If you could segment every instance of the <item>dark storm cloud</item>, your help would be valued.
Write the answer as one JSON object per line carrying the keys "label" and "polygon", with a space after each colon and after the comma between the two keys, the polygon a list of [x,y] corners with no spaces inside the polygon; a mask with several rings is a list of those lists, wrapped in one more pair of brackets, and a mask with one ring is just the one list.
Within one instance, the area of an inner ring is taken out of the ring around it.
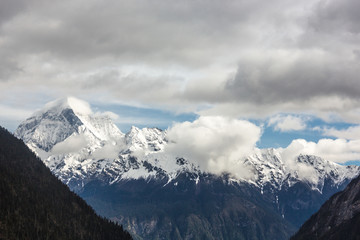
{"label": "dark storm cloud", "polygon": [[15,16],[26,8],[30,1],[22,0],[16,0],[18,1],[10,0],[3,0],[1,1],[0,2],[0,25],[4,22],[8,21],[10,19]]}
{"label": "dark storm cloud", "polygon": [[0,3],[0,81],[7,81],[11,80],[13,75],[21,71],[21,68],[17,62],[15,57],[14,52],[2,45],[7,40],[8,36],[2,33],[2,25],[14,18],[20,13],[24,11],[32,1],[21,0],[17,1],[9,0],[2,0]]}
{"label": "dark storm cloud", "polygon": [[223,44],[232,43],[232,39],[225,36],[237,31],[238,24],[251,17],[250,12],[255,7],[255,3],[249,3],[245,1],[231,2],[224,4],[217,1],[179,1],[175,2],[159,1],[153,2],[136,0],[134,1],[66,1],[38,1],[32,4],[30,8],[25,9],[20,16],[3,27],[3,31],[7,38],[5,46],[24,52],[35,53],[46,52],[65,59],[83,59],[107,56],[135,61],[146,61],[150,60],[164,62],[175,62],[182,60],[182,65],[187,62],[203,64],[204,56],[211,55],[209,46],[215,46],[214,51]]}
{"label": "dark storm cloud", "polygon": [[60,58],[65,61],[76,61],[102,58],[105,57],[130,62],[142,62],[162,65],[175,64],[190,66],[206,66],[212,63],[217,56],[232,53],[233,47],[250,45],[257,37],[258,25],[273,24],[283,25],[287,17],[281,13],[282,7],[290,7],[281,0],[274,1],[270,3],[258,0],[254,1],[228,1],[224,2],[216,1],[146,1],[142,0],[126,1],[103,1],[92,0],[88,1],[34,1],[14,18],[10,19],[3,27],[2,31],[5,36],[4,47],[30,54],[46,53],[53,57]]}
{"label": "dark storm cloud", "polygon": [[314,31],[331,33],[348,32],[354,34],[360,33],[360,17],[359,12],[360,6],[360,2],[356,0],[347,0],[337,1],[331,0],[333,1],[320,1],[315,10],[315,14],[310,18],[310,25]]}
{"label": "dark storm cloud", "polygon": [[14,75],[22,71],[21,69],[16,62],[10,60],[5,58],[6,59],[0,59],[0,81],[10,81]]}
{"label": "dark storm cloud", "polygon": [[[251,63],[240,64],[236,75],[227,82],[226,91],[230,93],[230,97],[240,101],[253,102],[257,104],[263,104],[289,102],[303,102],[319,97],[328,97],[335,96],[347,98],[360,99],[360,86],[359,84],[360,68],[358,60],[348,59],[343,59],[338,56],[327,55],[318,57],[316,52],[310,55],[300,56],[294,59],[282,57]],[[279,62],[283,62],[281,65],[282,69],[277,69]]]}
{"label": "dark storm cloud", "polygon": [[347,51],[347,54],[352,55],[351,51],[359,48],[358,43],[360,40],[359,31],[360,33],[360,17],[357,10],[360,6],[360,2],[355,0],[351,0],[337,1],[334,0],[330,1],[321,1],[315,5],[313,12],[309,16],[307,20],[308,24],[303,35],[299,40],[299,47],[309,48],[314,47],[326,49],[327,51],[338,52],[342,52]]}
{"label": "dark storm cloud", "polygon": [[314,6],[303,23],[301,32],[298,36],[296,43],[291,48],[275,49],[267,49],[254,58],[246,58],[240,61],[236,74],[227,81],[224,87],[228,102],[245,102],[249,104],[253,103],[255,108],[260,105],[260,109],[270,105],[278,104],[278,105],[290,103],[297,106],[306,105],[309,111],[316,111],[323,108],[341,111],[342,103],[338,108],[332,106],[333,101],[322,101],[322,106],[316,105],[315,99],[332,99],[337,98],[352,103],[347,105],[348,110],[357,108],[360,98],[360,89],[359,80],[360,72],[359,49],[360,35],[358,34],[360,29],[360,18],[357,10],[360,6],[360,2],[354,0],[338,1],[332,0],[330,1],[321,1]]}

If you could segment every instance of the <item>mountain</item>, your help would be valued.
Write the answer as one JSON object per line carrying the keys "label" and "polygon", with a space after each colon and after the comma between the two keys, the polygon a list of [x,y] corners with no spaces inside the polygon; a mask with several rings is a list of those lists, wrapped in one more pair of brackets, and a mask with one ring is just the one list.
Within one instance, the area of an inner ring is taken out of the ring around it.
{"label": "mountain", "polygon": [[309,239],[325,239],[329,240],[346,239],[351,240],[360,239],[360,231],[359,227],[360,221],[360,177],[357,177],[346,187],[344,191],[338,193],[333,196],[327,201],[324,204],[317,213],[312,216],[309,220],[305,222],[298,232],[291,238],[292,240]]}
{"label": "mountain", "polygon": [[111,114],[93,113],[88,104],[75,98],[67,98],[54,101],[25,121],[16,130],[15,135],[23,140],[43,161],[59,179],[80,195],[100,214],[121,223],[139,239],[287,239],[333,194],[343,189],[359,172],[359,166],[342,166],[315,156],[301,155],[292,160],[284,158],[281,149],[256,149],[253,154],[239,161],[253,172],[251,178],[236,178],[229,174],[215,175],[207,172],[198,165],[195,159],[187,159],[182,156],[176,156],[166,150],[170,142],[166,132],[156,128],[148,128],[140,129],[133,126],[127,134],[122,133],[112,122]]}
{"label": "mountain", "polygon": [[45,165],[34,154],[22,141],[16,138],[0,126],[0,229],[0,239],[124,239],[124,240],[133,238],[119,226],[95,214],[94,210],[89,206],[79,197],[74,193],[69,190],[67,186],[57,179]]}
{"label": "mountain", "polygon": [[[166,177],[170,178],[176,175],[178,171],[195,169],[194,165],[185,160],[181,163],[164,161],[158,161],[162,156],[157,155],[155,159],[152,154],[163,150],[167,141],[165,132],[155,128],[149,128],[139,129],[133,126],[127,134],[123,134],[113,123],[109,115],[92,113],[87,103],[71,97],[52,102],[24,122],[17,129],[14,135],[20,138],[41,158],[51,171],[72,189],[78,191],[89,181],[100,178],[112,183],[118,180],[121,174],[121,179],[136,179],[140,177],[147,178],[151,176]],[[143,155],[141,163],[136,159],[138,154]]]}

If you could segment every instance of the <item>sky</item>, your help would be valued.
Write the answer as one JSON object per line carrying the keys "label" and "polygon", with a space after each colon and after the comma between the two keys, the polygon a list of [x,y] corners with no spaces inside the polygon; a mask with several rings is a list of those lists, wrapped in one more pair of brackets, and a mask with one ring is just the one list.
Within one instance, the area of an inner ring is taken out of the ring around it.
{"label": "sky", "polygon": [[[220,132],[225,139],[230,131],[223,123],[242,129],[250,122],[252,131],[243,131],[251,141],[243,144],[264,148],[270,147],[295,149],[299,152],[316,154],[337,162],[356,161],[360,159],[360,34],[360,0],[305,0],[299,1],[277,0],[272,1],[258,0],[219,1],[211,0],[155,1],[137,0],[128,1],[72,0],[53,1],[37,0],[1,0],[0,5],[0,124],[13,131],[19,123],[50,101],[67,96],[72,96],[88,101],[96,111],[111,111],[117,116],[114,120],[124,133],[132,126],[170,128],[197,129],[199,124],[212,129],[206,119],[211,119],[226,132]],[[241,122],[232,124],[232,119]]]}

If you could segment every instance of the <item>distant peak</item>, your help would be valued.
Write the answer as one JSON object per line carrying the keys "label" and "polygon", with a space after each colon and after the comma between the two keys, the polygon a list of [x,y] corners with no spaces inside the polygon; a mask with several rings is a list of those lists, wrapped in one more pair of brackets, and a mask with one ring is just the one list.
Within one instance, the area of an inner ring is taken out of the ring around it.
{"label": "distant peak", "polygon": [[40,112],[45,112],[50,110],[53,111],[61,111],[61,110],[69,108],[73,110],[75,114],[84,115],[88,115],[92,114],[92,111],[89,104],[87,102],[74,97],[69,96],[69,97],[60,98],[46,104],[44,109]]}
{"label": "distant peak", "polygon": [[136,133],[140,131],[141,131],[141,129],[135,126],[131,126],[131,128],[129,132],[129,133],[133,133],[136,132]]}

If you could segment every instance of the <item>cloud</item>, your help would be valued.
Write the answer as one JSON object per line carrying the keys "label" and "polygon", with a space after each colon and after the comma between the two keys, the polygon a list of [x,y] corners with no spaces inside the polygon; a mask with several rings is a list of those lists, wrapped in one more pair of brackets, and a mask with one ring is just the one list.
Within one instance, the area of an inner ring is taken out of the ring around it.
{"label": "cloud", "polygon": [[[203,170],[216,174],[227,172],[238,178],[250,178],[253,176],[252,169],[242,164],[246,157],[255,153],[260,150],[255,146],[261,135],[261,128],[247,121],[233,119],[215,116],[211,116],[205,117],[203,116],[193,122],[178,123],[168,130],[168,135],[169,143],[165,149],[165,152],[176,156],[181,156],[198,165]],[[298,139],[294,140],[285,148],[279,148],[281,156],[288,169],[298,172],[300,177],[310,182],[317,182],[315,171],[311,166],[295,161],[300,154],[317,156],[330,161],[338,163],[344,163],[354,160],[360,160],[360,140],[330,139],[323,138],[316,142],[307,141],[303,139]]]}
{"label": "cloud", "polygon": [[352,126],[346,129],[343,129],[339,130],[335,128],[326,128],[322,130],[324,135],[327,136],[331,136],[335,137],[340,138],[351,140],[355,140],[360,139],[360,126],[358,125],[356,126]]}
{"label": "cloud", "polygon": [[48,111],[49,109],[58,108],[62,109],[70,107],[75,113],[82,115],[89,115],[93,114],[89,103],[83,100],[73,97],[67,97],[63,98],[60,98],[50,102],[45,105],[40,111],[44,113]]}
{"label": "cloud", "polygon": [[75,113],[83,114],[84,115],[88,115],[93,114],[93,113],[91,109],[90,104],[85,101],[78,99],[74,97],[67,97],[67,104],[72,108]]}
{"label": "cloud", "polygon": [[119,153],[122,148],[119,146],[110,142],[100,148],[97,149],[90,157],[96,160],[103,159],[116,159],[119,157]]}
{"label": "cloud", "polygon": [[25,0],[14,1],[10,0],[2,0],[0,3],[0,24],[7,21],[17,15],[18,13],[23,11],[32,1],[30,0],[29,1]]}
{"label": "cloud", "polygon": [[[298,105],[305,104],[308,110],[320,110],[331,107],[331,105],[323,103],[324,106],[317,104],[309,105],[309,101],[315,103],[320,99],[330,99],[336,97],[353,99],[359,102],[360,91],[360,87],[357,83],[360,72],[357,60],[346,56],[339,56],[338,54],[324,51],[320,49],[313,50],[289,50],[277,52],[273,52],[268,56],[266,52],[262,55],[253,60],[245,60],[241,63],[235,76],[227,81],[225,91],[229,93],[229,100],[234,101],[255,103],[261,106],[274,105],[281,109],[283,102]],[[334,107],[337,111],[341,110]],[[354,104],[351,108],[355,108]]]}
{"label": "cloud", "polygon": [[344,163],[348,161],[356,160],[360,160],[360,140],[330,139],[320,139],[317,143],[313,142],[309,142],[303,139],[297,139],[293,140],[291,144],[283,150],[282,155],[283,159],[290,161],[300,154],[313,155],[321,157],[327,160],[339,163]]}
{"label": "cloud", "polygon": [[14,119],[18,121],[23,120],[27,117],[29,117],[33,112],[27,109],[19,108],[13,107],[15,106],[10,107],[0,104],[0,118],[3,119]]}
{"label": "cloud", "polygon": [[71,153],[78,152],[83,148],[87,146],[87,144],[86,137],[83,135],[72,135],[66,139],[62,142],[58,143],[51,149],[51,153],[54,154],[66,154]]}
{"label": "cloud", "polygon": [[[211,86],[217,86],[227,75],[229,69],[233,70],[233,65],[248,47],[254,47],[255,40],[263,38],[263,33],[260,28],[264,22],[284,26],[293,21],[283,21],[284,15],[279,13],[279,9],[287,8],[288,12],[296,12],[297,4],[293,5],[285,4],[280,0],[270,3],[258,0],[253,2],[241,1],[223,3],[216,1],[205,2],[201,1],[161,2],[154,4],[141,0],[129,1],[110,1],[106,3],[100,1],[93,0],[89,1],[54,1],[50,4],[45,1],[31,1],[31,8],[5,1],[3,9],[13,9],[0,27],[1,53],[14,61],[15,66],[21,66],[22,73],[9,79],[29,86],[32,90],[40,88],[57,89],[51,94],[84,95],[91,93],[106,94],[123,101],[130,100],[145,103],[167,104],[171,102],[178,104],[187,100],[187,84],[194,86],[218,72],[218,77],[211,80],[215,82]],[[195,102],[188,100],[188,104],[198,104],[209,99],[203,98]],[[128,74],[122,68],[132,68],[134,73]],[[144,94],[143,87],[153,90]]]}
{"label": "cloud", "polygon": [[105,111],[107,112],[96,112],[95,115],[104,116],[105,116],[116,122],[116,121],[121,117],[115,113],[110,111]]}
{"label": "cloud", "polygon": [[[151,73],[152,69],[148,69],[148,72],[144,73],[139,72],[129,69],[110,69],[97,72],[85,77],[84,81],[78,83],[78,88],[83,89],[89,92],[106,92],[110,90],[114,97],[117,97],[125,99],[131,99],[135,97],[138,100],[146,102],[155,103],[162,101],[166,101],[179,95],[179,89],[182,89],[184,82],[184,78],[177,76],[169,76],[165,73],[157,72]],[[110,85],[112,89],[108,89]],[[142,90],[147,89],[147,92]]]}
{"label": "cloud", "polygon": [[342,34],[346,33],[350,34],[355,35],[360,32],[360,18],[357,12],[357,10],[360,6],[359,2],[355,0],[342,0],[344,1],[328,0],[327,1],[321,0],[317,5],[314,13],[309,20],[312,30],[318,34],[329,34],[338,33]]}
{"label": "cloud", "polygon": [[[261,117],[283,112],[289,112],[296,113],[305,112],[317,115],[325,119],[334,114],[338,115],[343,120],[359,124],[359,117],[358,108],[360,100],[360,87],[357,83],[360,71],[358,66],[359,58],[358,51],[360,21],[355,9],[359,7],[359,2],[354,0],[338,1],[331,0],[314,2],[314,6],[308,6],[294,25],[295,31],[287,31],[288,41],[282,36],[275,34],[269,36],[270,43],[264,47],[247,52],[242,52],[236,73],[228,78],[223,88],[223,94],[217,92],[216,97],[208,98],[214,102],[213,114],[229,113],[236,116],[247,115]],[[274,36],[278,37],[274,42]]]}
{"label": "cloud", "polygon": [[223,172],[228,172],[239,178],[248,178],[252,176],[251,171],[240,161],[254,151],[256,143],[260,139],[261,129],[255,125],[247,121],[227,118],[226,117],[201,117],[193,122],[177,123],[168,130],[168,138],[170,143],[166,147],[165,151],[174,155],[184,157],[198,165],[204,170],[212,173],[219,174]]}
{"label": "cloud", "polygon": [[[94,0],[89,1],[54,1],[50,4],[44,1],[34,1],[31,8],[22,8],[18,5],[11,19],[5,23],[2,31],[10,37],[11,42],[7,41],[7,45],[13,47],[17,45],[22,46],[21,51],[26,52],[36,52],[47,49],[57,57],[68,59],[89,59],[109,56],[134,61],[152,61],[156,63],[179,62],[200,65],[204,65],[206,58],[212,56],[209,46],[214,45],[213,52],[223,51],[227,43],[236,43],[235,39],[224,37],[230,34],[237,36],[238,28],[255,18],[250,12],[259,9],[257,4],[245,1],[229,2],[225,4],[216,1],[204,2],[183,1],[175,3],[165,2],[160,2],[153,4],[143,0],[127,1],[109,1],[105,3]],[[259,10],[257,14],[263,14],[266,12]],[[271,7],[275,5],[263,3]],[[248,31],[244,27],[242,31]],[[93,17],[96,12],[97,18]],[[10,2],[5,5],[10,6]]]}
{"label": "cloud", "polygon": [[268,124],[268,126],[273,126],[275,130],[283,132],[296,131],[303,130],[307,127],[306,126],[305,120],[299,117],[288,115],[277,115],[269,119]]}
{"label": "cloud", "polygon": [[[72,135],[66,139],[62,142],[57,143],[51,150],[51,155],[56,155],[74,153],[78,153],[88,145],[86,138],[82,133],[78,135]],[[109,141],[102,146],[98,148],[88,156],[96,160],[103,159],[114,159],[118,158],[119,152],[125,147],[120,143]]]}
{"label": "cloud", "polygon": [[0,104],[0,125],[2,126],[6,126],[9,131],[14,131],[22,121],[33,114],[32,110],[27,109],[22,106],[20,107],[12,104],[8,105],[4,104]]}
{"label": "cloud", "polygon": [[[316,0],[292,1],[281,0],[267,1],[262,0],[248,1],[180,1],[176,2],[162,1],[154,4],[144,0],[124,1],[111,0],[106,2],[96,0],[62,1],[12,1],[4,0],[0,4],[0,94],[16,95],[20,100],[33,99],[50,99],[72,95],[91,101],[101,98],[103,102],[118,102],[181,112],[190,111],[205,115],[225,115],[233,117],[246,117],[267,118],[279,113],[304,113],[317,115],[325,119],[331,114],[336,114],[344,121],[360,123],[359,103],[360,89],[357,77],[360,73],[359,63],[359,18],[356,10],[360,6],[357,0],[329,1]],[[25,94],[19,94],[18,88],[24,89]]]}

